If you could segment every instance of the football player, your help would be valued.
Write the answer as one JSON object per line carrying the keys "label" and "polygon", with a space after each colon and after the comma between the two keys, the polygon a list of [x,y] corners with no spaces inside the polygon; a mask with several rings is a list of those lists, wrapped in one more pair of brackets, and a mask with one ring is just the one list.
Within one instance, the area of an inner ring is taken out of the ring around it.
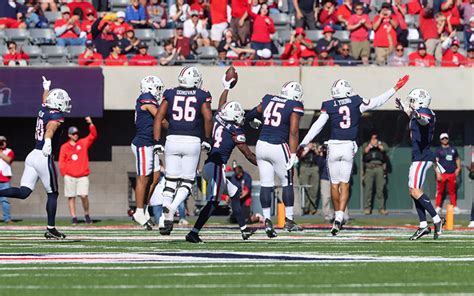
{"label": "football player", "polygon": [[261,182],[260,198],[263,210],[263,214],[265,219],[265,231],[268,237],[271,238],[278,236],[271,221],[271,216],[270,212],[272,193],[274,186],[274,175],[277,175],[283,189],[282,196],[283,202],[285,206],[285,224],[284,228],[288,231],[299,231],[303,229],[295,223],[293,219],[294,194],[293,187],[293,167],[297,160],[296,154],[298,143],[300,118],[304,113],[304,107],[302,102],[303,92],[302,86],[297,82],[292,81],[284,84],[279,95],[272,95],[268,94],[263,97],[260,104],[252,110],[246,116],[247,120],[263,117],[263,122],[259,138],[256,147],[256,154]]}
{"label": "football player", "polygon": [[158,181],[159,174],[154,174],[153,182],[151,182],[150,177],[155,171],[155,163],[159,170],[158,161],[158,156],[153,153],[154,142],[153,137],[153,130],[154,118],[157,114],[159,103],[158,101],[162,96],[164,89],[164,85],[160,78],[153,76],[146,76],[141,80],[140,87],[140,94],[136,101],[135,112],[135,116],[136,134],[132,141],[131,147],[136,159],[136,170],[137,174],[135,190],[136,202],[136,210],[133,216],[134,220],[141,225],[146,227],[146,229],[151,230],[151,226],[149,222],[150,218],[147,206],[149,197]]}
{"label": "football player", "polygon": [[165,146],[155,144],[155,153],[165,153],[165,187],[163,193],[163,212],[165,216],[164,227],[159,228],[162,235],[169,235],[173,228],[174,215],[178,207],[191,193],[195,178],[197,167],[199,161],[201,148],[207,152],[211,150],[210,140],[212,129],[212,113],[210,105],[212,98],[210,93],[201,89],[202,81],[202,75],[196,67],[192,66],[183,68],[178,76],[179,86],[174,88],[165,90],[161,104],[154,122],[154,139],[156,144],[161,138],[161,122],[166,118],[169,124]]}
{"label": "football player", "polygon": [[55,222],[57,206],[58,188],[57,174],[54,160],[54,156],[57,151],[59,136],[62,130],[61,126],[64,121],[64,113],[70,113],[72,107],[70,97],[66,91],[58,88],[50,90],[51,82],[43,76],[43,88],[42,105],[38,114],[36,125],[35,138],[36,142],[35,149],[28,154],[25,163],[25,168],[21,179],[20,188],[11,188],[0,190],[0,196],[4,196],[12,198],[24,199],[28,198],[33,190],[38,179],[40,179],[47,193],[47,202],[46,206],[47,216],[47,229],[44,235],[48,239],[63,239],[67,237],[55,228]]}
{"label": "football player", "polygon": [[318,135],[328,120],[331,122],[331,134],[328,143],[328,168],[331,185],[331,195],[335,212],[335,219],[331,231],[332,235],[336,235],[340,230],[343,223],[343,218],[349,197],[350,187],[349,182],[351,175],[354,155],[357,153],[357,145],[355,141],[358,133],[359,123],[362,113],[376,108],[381,106],[391,98],[398,90],[404,86],[409,79],[408,75],[403,76],[405,77],[400,78],[394,87],[377,97],[367,100],[354,93],[352,87],[348,81],[341,79],[335,81],[332,86],[331,91],[331,99],[322,103],[321,112],[320,116],[310,129],[299,146],[298,155],[311,140]]}
{"label": "football player", "polygon": [[246,226],[244,215],[242,213],[240,201],[241,189],[230,182],[225,175],[225,167],[233,150],[236,146],[252,164],[257,165],[255,153],[251,152],[246,143],[245,133],[241,126],[243,125],[245,118],[245,113],[239,102],[233,101],[227,103],[227,96],[234,78],[227,81],[225,75],[222,79],[224,90],[219,100],[218,109],[217,114],[213,117],[212,147],[203,169],[203,176],[206,181],[207,186],[206,190],[207,200],[207,204],[203,207],[193,228],[186,236],[186,241],[193,243],[202,243],[199,233],[203,226],[209,219],[214,211],[218,206],[221,196],[224,193],[230,196],[232,210],[235,215],[241,231],[242,238],[246,240],[257,230]]}
{"label": "football player", "polygon": [[[426,173],[436,160],[435,155],[430,149],[430,144],[434,135],[436,117],[434,112],[429,108],[431,100],[431,95],[427,90],[421,89],[413,89],[408,95],[409,106],[406,106],[400,99],[396,99],[396,107],[408,115],[410,120],[409,125],[412,144],[412,163],[409,170],[409,193],[415,204],[420,223],[419,227],[416,231],[409,239],[416,240],[430,233],[432,229],[427,225],[426,210],[431,215],[435,227],[433,239],[437,239],[442,232],[444,219],[439,216],[436,211],[427,195],[423,192],[422,187],[425,180]],[[438,163],[436,169],[442,173],[443,169]]]}

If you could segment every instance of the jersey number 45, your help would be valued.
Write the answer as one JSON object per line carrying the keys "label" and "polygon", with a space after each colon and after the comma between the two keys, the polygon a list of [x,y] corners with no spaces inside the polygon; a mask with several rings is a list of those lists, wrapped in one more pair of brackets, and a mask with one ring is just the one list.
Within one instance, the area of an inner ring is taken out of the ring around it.
{"label": "jersey number 45", "polygon": [[264,121],[264,125],[270,125],[276,127],[280,126],[281,121],[282,117],[281,113],[282,112],[278,111],[286,106],[282,103],[278,103],[271,101],[267,106],[264,111],[263,113]]}

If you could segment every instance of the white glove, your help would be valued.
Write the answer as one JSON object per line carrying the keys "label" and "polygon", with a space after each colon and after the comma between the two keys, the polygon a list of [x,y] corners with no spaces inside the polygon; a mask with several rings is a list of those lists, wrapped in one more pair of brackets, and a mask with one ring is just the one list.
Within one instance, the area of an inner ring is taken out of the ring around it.
{"label": "white glove", "polygon": [[286,170],[289,170],[293,168],[293,166],[297,164],[298,163],[298,159],[296,153],[292,153],[290,157],[290,159],[288,163],[286,165]]}
{"label": "white glove", "polygon": [[262,124],[262,123],[259,119],[255,118],[255,119],[252,120],[254,121],[249,122],[250,127],[254,129],[259,129]]}
{"label": "white glove", "polygon": [[231,80],[227,81],[226,78],[226,74],[224,74],[222,78],[222,83],[224,90],[230,90],[231,88],[231,86],[232,82],[236,79],[232,78]]}
{"label": "white glove", "polygon": [[163,145],[159,144],[155,145],[154,144],[153,150],[154,154],[160,155],[164,154],[165,149]]}
{"label": "white glove", "polygon": [[52,152],[52,146],[51,139],[49,138],[45,138],[44,140],[44,144],[42,150],[43,155],[46,157],[50,156]]}
{"label": "white glove", "polygon": [[211,144],[205,141],[204,140],[201,144],[201,149],[207,153],[209,153],[210,152],[212,147],[211,148]]}
{"label": "white glove", "polygon": [[42,76],[43,82],[43,88],[45,91],[49,91],[51,84],[51,80],[48,80],[44,77],[46,76]]}

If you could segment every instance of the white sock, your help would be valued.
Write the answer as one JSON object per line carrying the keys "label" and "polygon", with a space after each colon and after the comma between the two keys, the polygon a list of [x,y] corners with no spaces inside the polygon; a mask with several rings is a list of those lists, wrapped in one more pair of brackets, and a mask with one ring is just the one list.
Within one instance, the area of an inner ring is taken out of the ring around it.
{"label": "white sock", "polygon": [[422,228],[424,228],[428,226],[427,221],[420,221],[419,227]]}
{"label": "white sock", "polygon": [[293,220],[294,211],[293,206],[289,206],[291,207],[285,207],[285,217],[288,219]]}
{"label": "white sock", "polygon": [[271,209],[269,208],[264,208],[262,209],[263,211],[263,215],[265,219],[271,219]]}
{"label": "white sock", "polygon": [[441,217],[440,219],[439,215],[437,215],[432,218],[434,223],[439,223],[441,221]]}
{"label": "white sock", "polygon": [[144,214],[144,209],[142,208],[136,208],[136,212],[135,210],[136,213],[140,213]]}
{"label": "white sock", "polygon": [[174,209],[177,209],[180,205],[187,198],[189,194],[189,190],[187,188],[181,187],[176,191],[176,194],[170,207]]}
{"label": "white sock", "polygon": [[342,222],[343,221],[344,213],[343,211],[335,211],[335,220],[339,222]]}
{"label": "white sock", "polygon": [[242,231],[246,229],[247,227],[247,225],[243,225],[245,226],[240,227],[241,232]]}
{"label": "white sock", "polygon": [[197,234],[198,234],[200,230],[195,228],[194,227],[191,231]]}

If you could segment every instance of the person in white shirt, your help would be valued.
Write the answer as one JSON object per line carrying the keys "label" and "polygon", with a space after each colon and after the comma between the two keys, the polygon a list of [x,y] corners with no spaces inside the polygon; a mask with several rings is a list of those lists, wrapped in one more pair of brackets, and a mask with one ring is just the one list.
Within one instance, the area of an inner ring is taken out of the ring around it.
{"label": "person in white shirt", "polygon": [[183,35],[191,40],[192,43],[197,43],[198,47],[206,46],[210,45],[209,33],[206,29],[207,19],[200,19],[197,11],[193,10],[190,13],[191,18],[185,21],[183,25]]}
{"label": "person in white shirt", "polygon": [[[11,164],[14,158],[14,153],[12,149],[7,148],[7,140],[5,136],[0,136],[0,189],[5,189],[10,187],[10,181],[12,174]],[[0,197],[0,203],[2,204],[3,218],[3,222],[8,224],[12,223],[10,211],[10,204],[8,198],[4,197]]]}

